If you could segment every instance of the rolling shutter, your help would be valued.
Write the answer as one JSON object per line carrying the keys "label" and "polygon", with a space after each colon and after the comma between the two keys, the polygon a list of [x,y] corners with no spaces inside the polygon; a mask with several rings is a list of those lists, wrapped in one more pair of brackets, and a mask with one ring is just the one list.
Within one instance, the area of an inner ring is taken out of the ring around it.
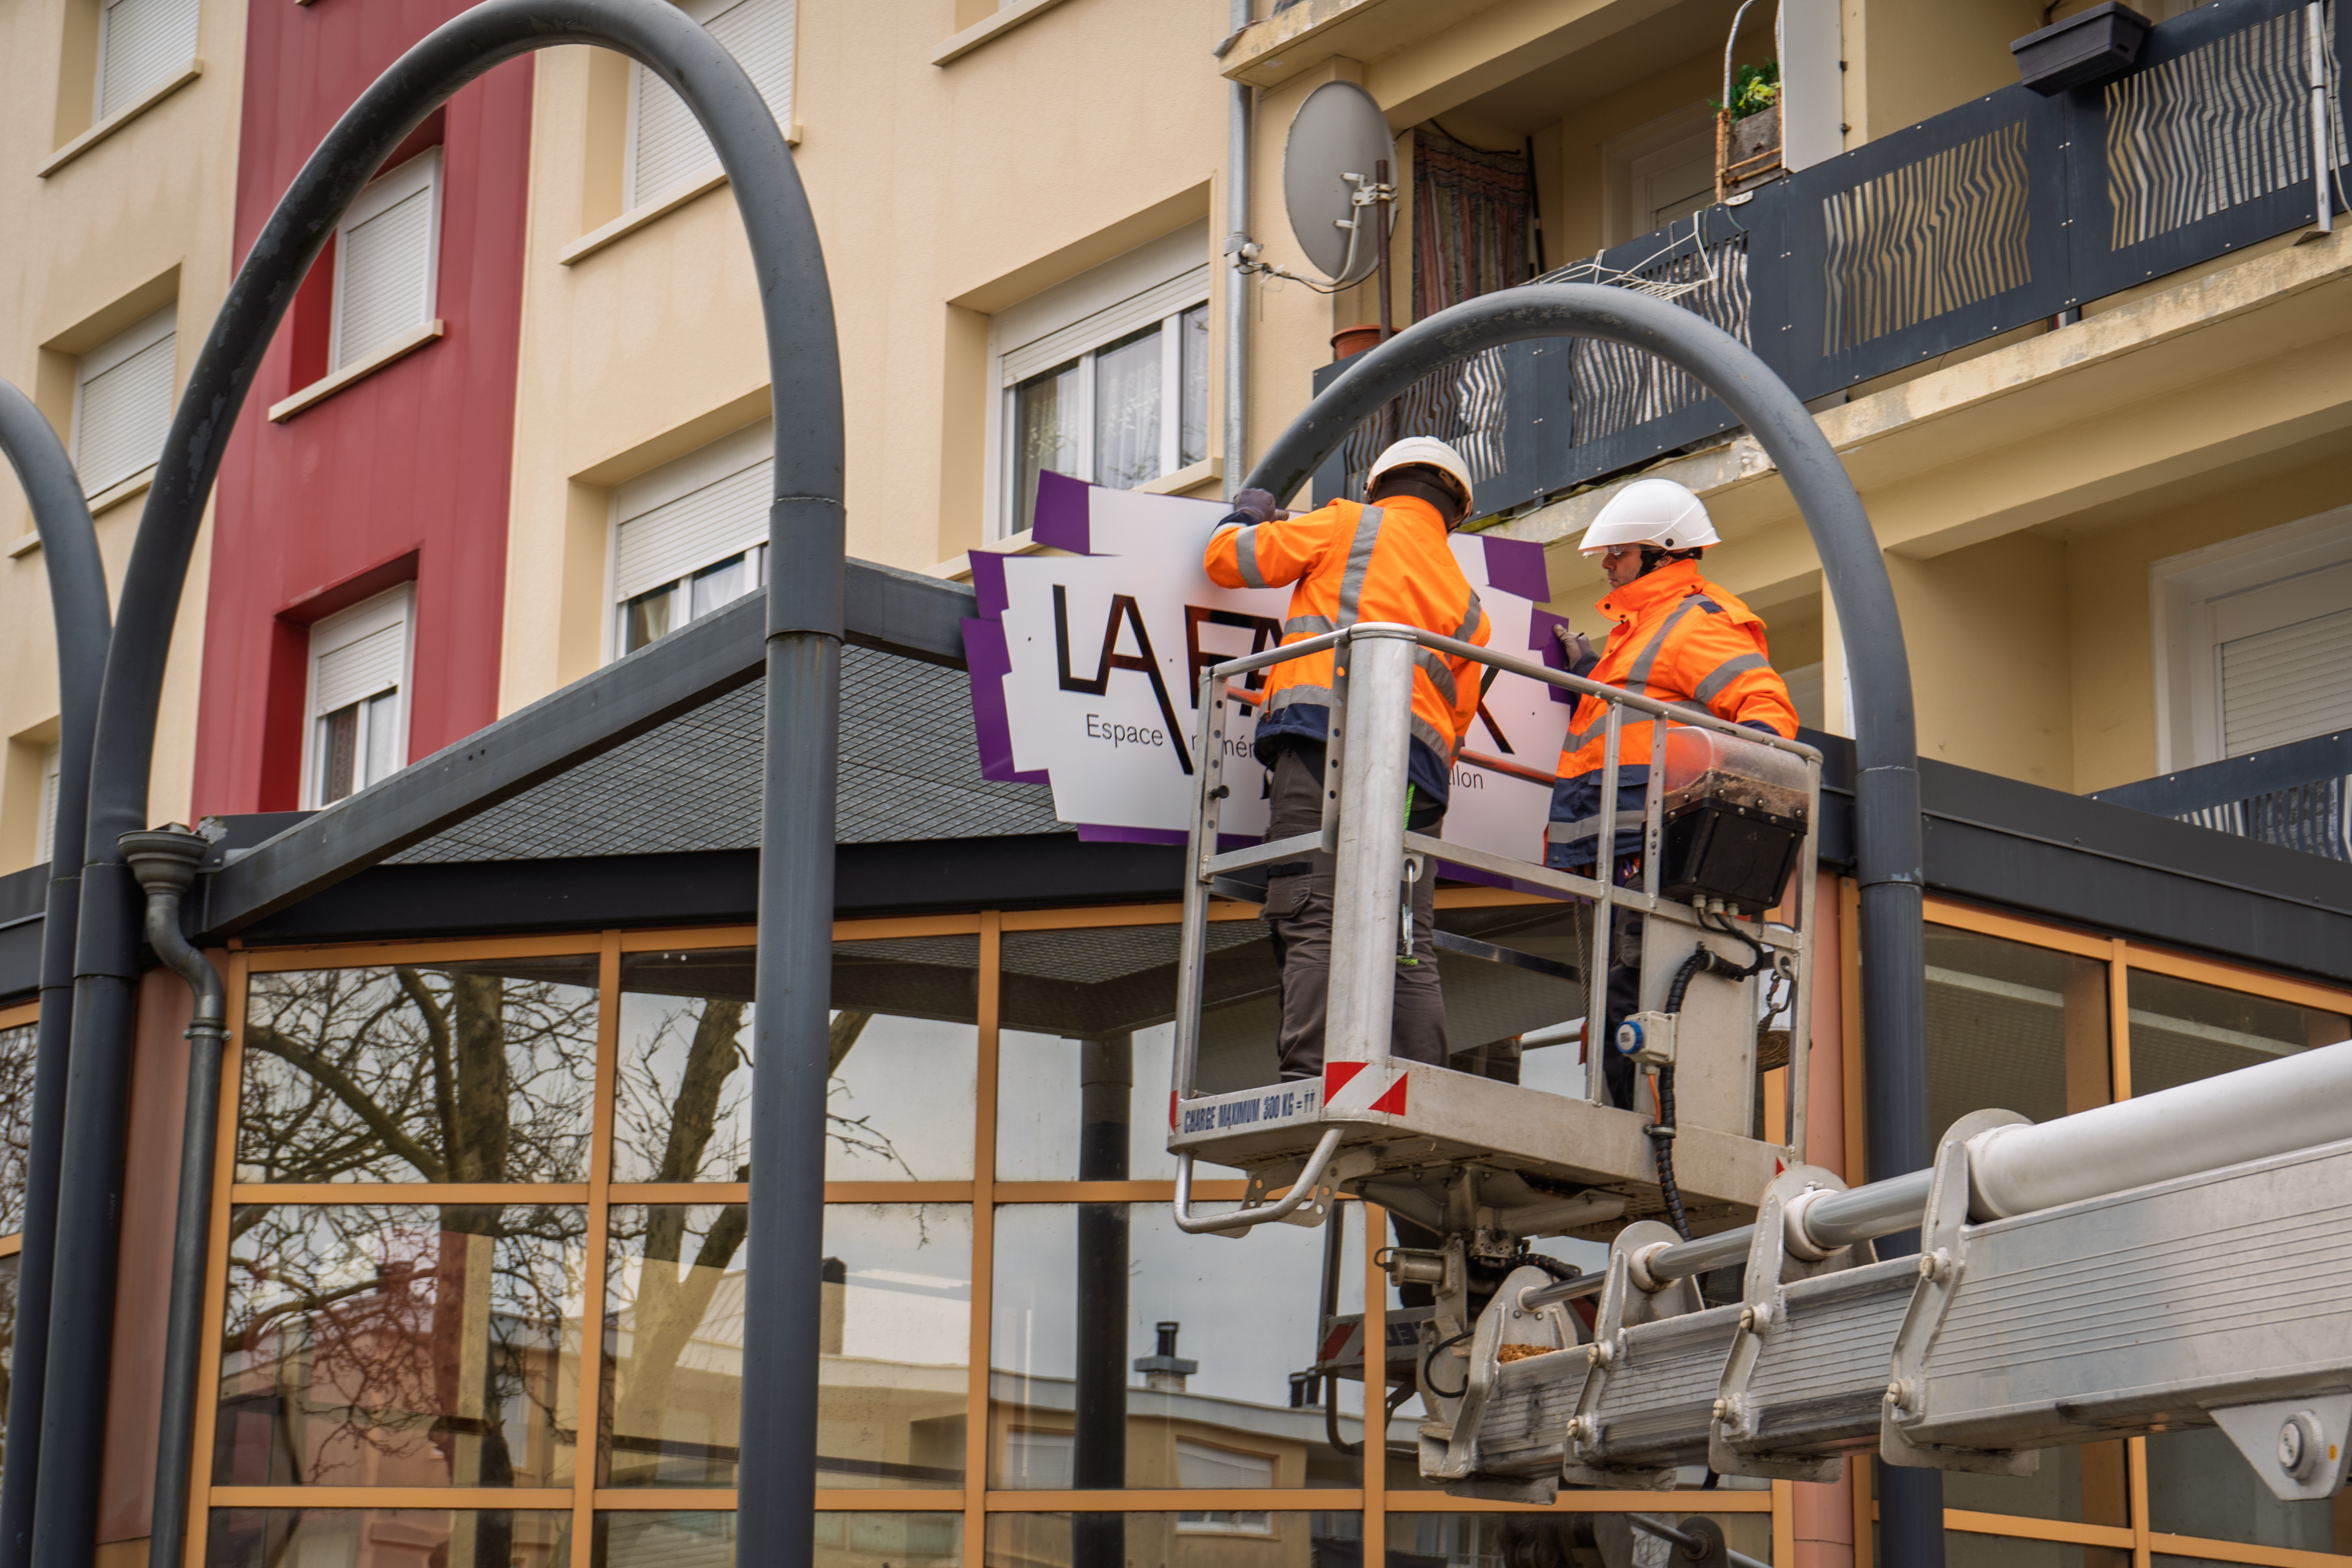
{"label": "rolling shutter", "polygon": [[102,120],[178,71],[195,58],[198,14],[196,0],[115,0],[102,12],[100,58],[93,120]]}
{"label": "rolling shutter", "polygon": [[703,487],[619,521],[615,564],[615,597],[620,603],[764,541],[772,487],[772,457],[761,459]]}
{"label": "rolling shutter", "polygon": [[41,862],[53,861],[55,855],[55,840],[60,777],[60,746],[52,744],[46,749],[43,763],[37,845],[37,859]]}
{"label": "rolling shutter", "polygon": [[83,356],[74,423],[74,458],[87,495],[94,496],[152,466],[157,460],[172,416],[176,335],[169,308]]}
{"label": "rolling shutter", "polygon": [[[632,151],[627,206],[638,206],[717,160],[715,151],[685,103],[663,82],[640,64],[633,68]],[[741,64],[788,136],[792,121],[794,37],[794,0],[709,0],[686,8]]]}
{"label": "rolling shutter", "polygon": [[2236,756],[2352,726],[2352,609],[2345,609],[2227,642],[2220,647],[2223,742],[2226,755]]}
{"label": "rolling shutter", "polygon": [[362,220],[347,226],[340,235],[333,369],[351,363],[430,319],[433,307],[435,213],[437,154],[425,154],[431,165],[415,173],[398,171],[379,184],[399,181],[411,187]]}
{"label": "rolling shutter", "polygon": [[326,716],[370,696],[398,688],[404,668],[405,620],[382,627],[318,654],[313,715]]}
{"label": "rolling shutter", "polygon": [[1025,343],[1006,348],[1003,354],[1003,384],[1008,387],[1077,355],[1081,352],[1115,340],[1205,300],[1209,288],[1209,268],[1202,264],[1109,307]]}

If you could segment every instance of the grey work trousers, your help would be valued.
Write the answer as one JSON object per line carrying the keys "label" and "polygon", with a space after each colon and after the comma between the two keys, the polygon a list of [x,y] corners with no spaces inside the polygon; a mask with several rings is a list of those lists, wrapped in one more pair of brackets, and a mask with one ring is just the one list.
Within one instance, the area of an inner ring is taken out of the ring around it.
{"label": "grey work trousers", "polygon": [[[1263,916],[1271,930],[1281,976],[1282,1024],[1279,1043],[1281,1077],[1286,1080],[1321,1077],[1324,1059],[1335,879],[1332,858],[1318,851],[1302,862],[1282,862],[1274,870],[1301,869],[1270,877]],[[1447,1061],[1446,1028],[1433,935],[1434,867],[1412,889],[1415,964],[1397,964],[1390,1053],[1395,1058],[1442,1066]],[[1322,759],[1319,748],[1285,749],[1271,772],[1269,838],[1314,832],[1321,819]],[[1435,837],[1443,817],[1423,824],[1417,813],[1413,830]]]}

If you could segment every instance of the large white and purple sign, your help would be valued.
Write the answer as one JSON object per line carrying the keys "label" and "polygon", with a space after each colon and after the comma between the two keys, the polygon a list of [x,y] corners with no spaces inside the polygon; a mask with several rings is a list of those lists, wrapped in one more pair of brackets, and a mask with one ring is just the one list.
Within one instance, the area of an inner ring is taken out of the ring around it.
{"label": "large white and purple sign", "polygon": [[[992,780],[1050,784],[1059,817],[1077,825],[1085,839],[1184,843],[1194,769],[1199,674],[1212,665],[1278,644],[1291,589],[1227,589],[1212,583],[1202,563],[1208,539],[1230,509],[1219,502],[1103,489],[1049,473],[1042,475],[1033,538],[1068,555],[971,555],[980,616],[962,624],[983,774]],[[1490,617],[1494,649],[1532,654],[1556,668],[1563,662],[1551,628],[1558,619],[1535,606],[1549,595],[1542,548],[1532,542],[1456,534],[1451,547]],[[1494,853],[1539,860],[1549,787],[1465,759],[1454,766],[1445,837]],[[1554,689],[1523,677],[1491,671],[1466,749],[1549,776],[1558,760],[1571,709]],[[1235,709],[1225,729],[1227,778],[1236,786],[1222,819],[1229,835],[1262,837],[1267,812],[1250,763],[1255,712]]]}

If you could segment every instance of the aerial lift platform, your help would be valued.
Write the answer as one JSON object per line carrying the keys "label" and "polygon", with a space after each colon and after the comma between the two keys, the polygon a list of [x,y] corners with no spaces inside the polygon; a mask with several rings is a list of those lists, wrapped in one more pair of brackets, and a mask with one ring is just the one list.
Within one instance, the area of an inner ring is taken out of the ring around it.
{"label": "aerial lift platform", "polygon": [[[1428,1285],[1436,1304],[1401,1314],[1411,1342],[1383,1347],[1381,1382],[1420,1394],[1419,1468],[1454,1495],[1543,1501],[1568,1486],[1666,1489],[1683,1465],[1744,1476],[1828,1481],[1853,1452],[1905,1466],[2028,1475],[2043,1447],[2195,1426],[2219,1425],[2282,1500],[2331,1496],[2352,1468],[2352,1042],[2034,1125],[2006,1110],[1974,1111],[1944,1133],[1933,1168],[1853,1189],[1803,1157],[1818,755],[1809,748],[1408,626],[1365,624],[1215,667],[1203,676],[1199,776],[1180,961],[1171,1149],[1177,1156],[1176,1221],[1186,1232],[1239,1234],[1264,1223],[1322,1224],[1348,1192],[1437,1232],[1438,1247],[1381,1253],[1391,1279]],[[1587,982],[1588,1098],[1580,1100],[1389,1058],[1390,1005],[1408,886],[1444,860],[1593,909],[1584,976],[1606,975],[1613,910],[1645,916],[1640,1011],[1604,1041],[1604,986]],[[1597,876],[1575,877],[1404,830],[1411,670],[1423,649],[1461,657],[1606,701],[1603,797],[1594,823]],[[1337,861],[1325,1077],[1208,1096],[1195,1087],[1208,898],[1238,872],[1318,848]],[[1321,831],[1239,849],[1221,847],[1223,735],[1251,670],[1329,648],[1338,666]],[[1761,975],[1783,975],[1790,990],[1787,1146],[1751,1138]],[[1644,810],[1621,818],[1614,798],[1621,734],[1636,722],[1660,731]],[[1527,1247],[1549,1234],[1610,1239],[1607,1270],[1580,1277]],[[1192,1169],[1202,1159],[1248,1174],[1239,1209],[1193,1213]],[[1599,1057],[1614,1048],[1649,1069],[1632,1110],[1606,1103]],[[1613,875],[1617,833],[1640,832],[1639,884]],[[1323,1375],[1364,1375],[1361,1344],[1324,1358]],[[1708,1300],[1699,1279],[1738,1269],[1738,1300]],[[1874,1240],[1917,1229],[1919,1251],[1882,1259]]]}

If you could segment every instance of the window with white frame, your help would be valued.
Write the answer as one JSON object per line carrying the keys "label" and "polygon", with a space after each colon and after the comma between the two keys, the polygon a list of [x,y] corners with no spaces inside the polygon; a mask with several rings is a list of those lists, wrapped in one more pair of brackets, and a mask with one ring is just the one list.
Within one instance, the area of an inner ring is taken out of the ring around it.
{"label": "window with white frame", "polygon": [[154,467],[172,418],[176,342],[173,308],[169,306],[82,355],[78,365],[73,426],[73,458],[87,495],[95,496]]}
{"label": "window with white frame", "polygon": [[407,689],[410,679],[413,586],[405,584],[315,623],[310,637],[304,805],[313,808],[331,805],[389,775],[405,763],[407,746]]}
{"label": "window with white frame", "polygon": [[2156,563],[2151,568],[2159,680],[2159,771],[2169,771],[2240,755],[2352,727],[2352,507]]}
{"label": "window with white frame", "polygon": [[59,792],[61,745],[54,742],[46,747],[42,765],[36,848],[36,863],[54,861],[57,818]]}
{"label": "window with white frame", "polygon": [[[1276,1466],[1272,1456],[1229,1449],[1181,1437],[1175,1443],[1179,1484],[1187,1489],[1266,1489],[1276,1485]],[[1180,1534],[1272,1535],[1272,1514],[1265,1510],[1186,1510],[1177,1514],[1177,1530]]]}
{"label": "window with white frame", "polygon": [[614,489],[611,579],[614,609],[611,650],[615,657],[634,651],[765,584],[768,515],[772,496],[773,422],[765,419]]}
{"label": "window with white frame", "polygon": [[1111,488],[1136,489],[1205,459],[1208,454],[1208,268],[1203,260],[1207,226],[1196,223],[999,313],[992,324],[999,393],[994,448],[996,536],[1019,531],[1033,523],[1038,474],[1049,470]]}
{"label": "window with white frame", "polygon": [[[716,152],[683,100],[640,62],[632,65],[624,206],[634,209],[717,162]],[[787,136],[791,135],[795,37],[795,0],[690,0],[680,8],[704,27],[740,63]]]}
{"label": "window with white frame", "polygon": [[337,231],[333,307],[328,369],[331,372],[356,362],[433,319],[436,300],[442,150],[435,146],[373,181],[356,199]]}
{"label": "window with white frame", "polygon": [[151,89],[178,74],[196,58],[199,10],[197,0],[105,0],[100,12],[97,77],[93,102],[93,121],[102,120],[124,108]]}

